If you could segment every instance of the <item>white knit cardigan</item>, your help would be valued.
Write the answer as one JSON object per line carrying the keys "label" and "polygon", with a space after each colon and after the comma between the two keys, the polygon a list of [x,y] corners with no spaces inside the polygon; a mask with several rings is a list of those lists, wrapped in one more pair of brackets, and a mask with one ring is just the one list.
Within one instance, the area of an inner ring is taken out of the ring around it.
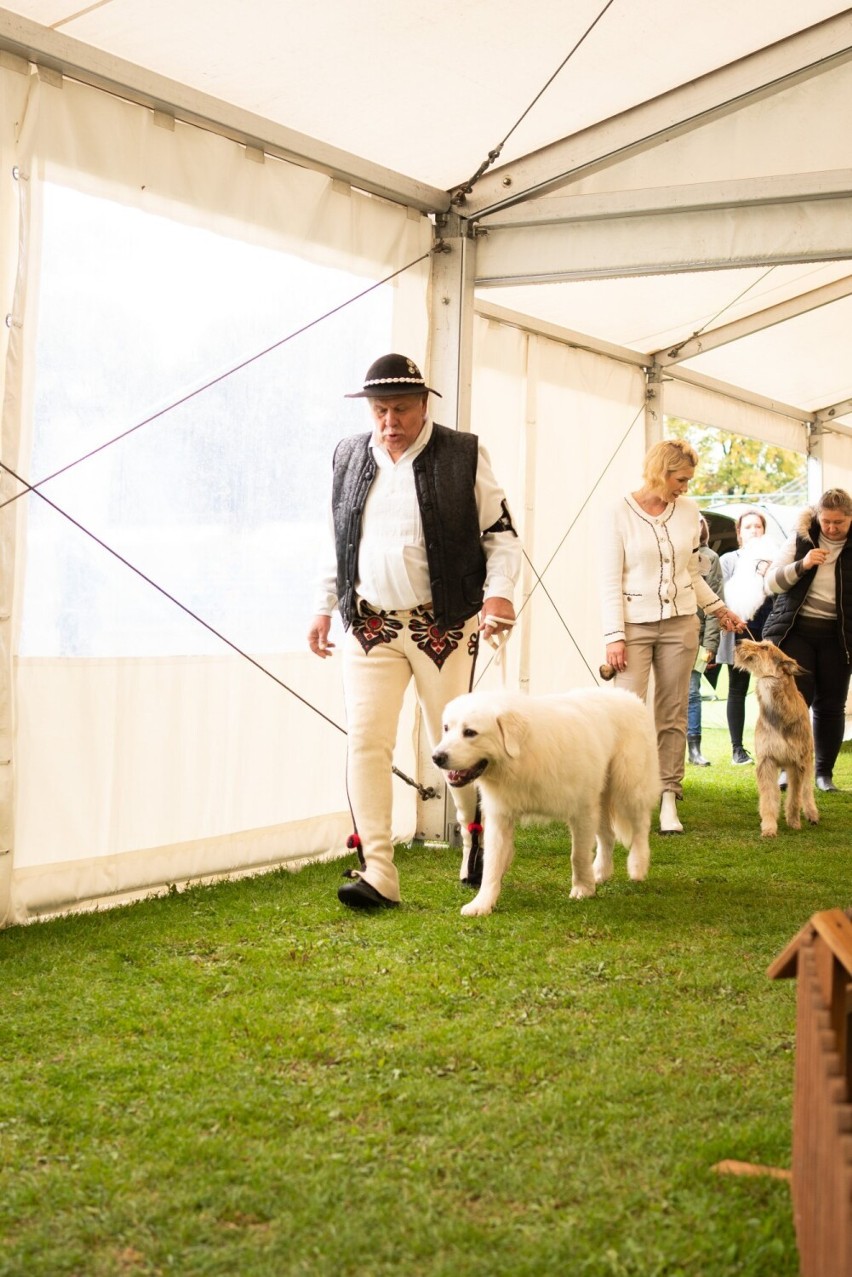
{"label": "white knit cardigan", "polygon": [[681,496],[657,516],[648,515],[628,494],[612,509],[604,527],[601,560],[603,630],[606,644],[625,639],[625,623],[647,623],[696,613],[699,606],[707,612],[718,612],[724,605],[702,577],[699,564],[700,512],[695,500]]}

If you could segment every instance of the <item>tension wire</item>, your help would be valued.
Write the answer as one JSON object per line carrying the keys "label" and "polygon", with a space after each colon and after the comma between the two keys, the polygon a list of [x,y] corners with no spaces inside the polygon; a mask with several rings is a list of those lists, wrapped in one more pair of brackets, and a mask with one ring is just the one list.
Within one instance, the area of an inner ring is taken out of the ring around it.
{"label": "tension wire", "polygon": [[[27,481],[6,463],[0,460],[0,468],[22,485],[25,492],[31,492],[90,539],[228,647],[342,734],[347,735],[346,729],[307,700],[264,665],[150,577],[67,511]],[[392,765],[392,772],[418,791],[423,799],[435,797],[434,790],[423,786]]]}
{"label": "tension wire", "polygon": [[[523,556],[535,576],[535,583],[518,611],[520,617],[536,589],[540,586],[551,604],[558,618],[590,675],[597,682],[594,674],[560,610],[544,583],[543,579],[599,485],[621,450],[637,422],[644,412],[644,406],[639,409],[608,460],[540,574],[524,549]],[[477,686],[495,658],[491,656],[476,680]]]}
{"label": "tension wire", "polygon": [[667,352],[669,358],[676,358],[685,345],[699,337],[728,310],[762,282],[777,268],[773,265],[765,271],[711,317],[700,327],[693,332],[690,336]]}
{"label": "tension wire", "polygon": [[487,157],[468,181],[456,189],[453,195],[453,203],[461,203],[466,195],[471,194],[476,183],[499,157],[505,144],[560,73],[615,0],[608,1],[569,52],[496,147],[488,152]]}
{"label": "tension wire", "polygon": [[23,490],[0,502],[0,510],[29,492],[39,493],[41,486],[60,476],[176,408],[185,404],[194,398],[240,371],[359,300],[431,256],[435,249],[433,248],[408,264],[314,319],[265,348],[218,375],[105,442],[32,484],[27,484]]}

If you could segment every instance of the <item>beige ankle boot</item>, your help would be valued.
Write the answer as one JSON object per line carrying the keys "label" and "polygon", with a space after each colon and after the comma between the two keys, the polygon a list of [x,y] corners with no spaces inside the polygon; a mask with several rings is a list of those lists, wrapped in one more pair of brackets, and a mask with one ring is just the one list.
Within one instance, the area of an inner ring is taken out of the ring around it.
{"label": "beige ankle boot", "polygon": [[660,814],[660,833],[664,834],[683,833],[683,827],[677,815],[677,800],[674,791],[665,791],[662,795]]}

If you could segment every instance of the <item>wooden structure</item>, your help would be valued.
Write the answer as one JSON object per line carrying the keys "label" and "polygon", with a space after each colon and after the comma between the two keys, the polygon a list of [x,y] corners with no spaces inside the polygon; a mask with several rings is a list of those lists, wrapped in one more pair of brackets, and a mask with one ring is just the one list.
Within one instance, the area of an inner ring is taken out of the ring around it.
{"label": "wooden structure", "polygon": [[849,1277],[852,1272],[852,912],[835,909],[815,914],[770,966],[767,973],[771,979],[798,978],[792,1154],[792,1201],[802,1277]]}

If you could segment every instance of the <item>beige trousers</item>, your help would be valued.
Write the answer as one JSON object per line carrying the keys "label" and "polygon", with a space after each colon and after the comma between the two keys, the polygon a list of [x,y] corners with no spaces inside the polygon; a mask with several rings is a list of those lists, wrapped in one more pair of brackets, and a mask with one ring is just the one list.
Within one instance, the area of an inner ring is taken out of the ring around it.
{"label": "beige trousers", "polygon": [[[456,629],[441,633],[423,608],[408,612],[378,614],[365,610],[346,633],[343,645],[343,682],[347,722],[347,780],[348,796],[364,862],[360,875],[388,899],[399,901],[400,893],[392,840],[392,760],[404,695],[412,676],[432,749],[441,737],[443,707],[456,696],[470,690],[478,642],[478,619],[474,617]],[[477,797],[475,784],[452,792],[462,830],[474,819]]]}
{"label": "beige trousers", "polygon": [[654,674],[654,713],[657,735],[659,761],[663,791],[673,791],[679,798],[683,796],[682,783],[685,767],[685,749],[689,685],[690,675],[698,652],[699,622],[696,614],[643,624],[625,624],[627,670],[616,675],[615,686],[634,692],[646,701],[651,670]]}

